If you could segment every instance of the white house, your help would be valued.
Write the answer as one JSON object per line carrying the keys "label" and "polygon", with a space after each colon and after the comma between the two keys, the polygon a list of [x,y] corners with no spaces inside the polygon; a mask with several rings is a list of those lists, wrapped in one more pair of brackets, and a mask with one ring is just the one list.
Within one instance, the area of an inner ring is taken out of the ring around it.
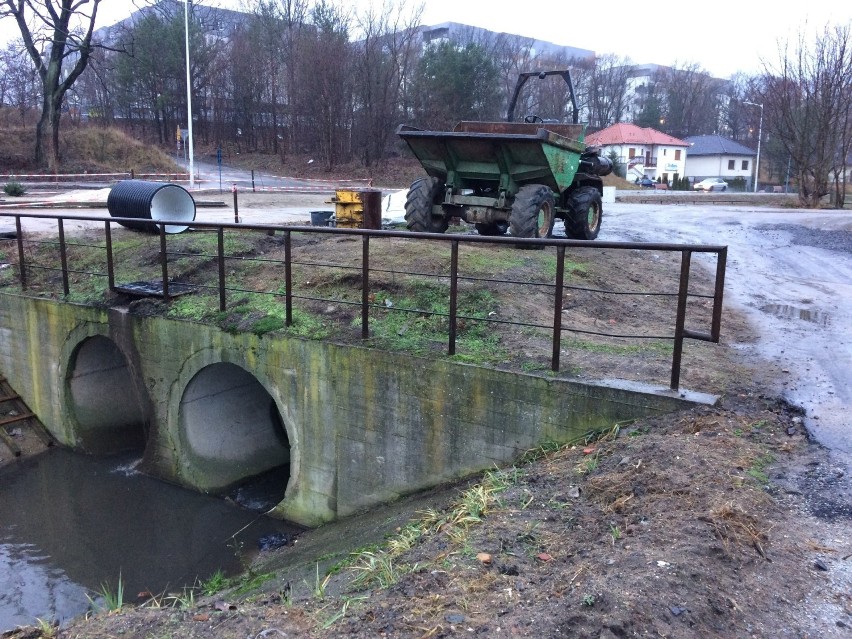
{"label": "white house", "polygon": [[735,141],[716,135],[688,136],[685,141],[690,144],[688,161],[685,174],[697,182],[708,177],[720,177],[724,179],[732,179],[741,178],[745,180],[747,189],[751,187],[753,177],[756,152]]}
{"label": "white house", "polygon": [[614,150],[619,162],[627,166],[627,180],[632,180],[645,176],[655,180],[659,179],[668,185],[675,175],[684,176],[686,159],[689,143],[651,128],[643,128],[633,124],[619,123],[586,136],[586,144],[601,147],[603,156],[609,156]]}

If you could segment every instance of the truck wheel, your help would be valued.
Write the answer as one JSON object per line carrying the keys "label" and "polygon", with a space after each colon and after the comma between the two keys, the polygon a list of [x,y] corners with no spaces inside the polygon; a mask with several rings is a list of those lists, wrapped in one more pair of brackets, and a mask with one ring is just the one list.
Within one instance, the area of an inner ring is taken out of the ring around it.
{"label": "truck wheel", "polygon": [[444,190],[444,185],[439,179],[432,177],[427,177],[414,180],[407,194],[405,206],[405,218],[408,230],[415,232],[444,233],[448,229],[449,221],[445,216],[433,215],[433,205],[441,202]]}
{"label": "truck wheel", "polygon": [[531,184],[522,186],[519,190],[513,203],[509,221],[511,233],[514,237],[529,238],[548,238],[552,233],[555,219],[554,214],[554,195],[548,186]]}
{"label": "truck wheel", "polygon": [[593,240],[597,237],[600,230],[602,218],[602,201],[600,192],[594,187],[587,186],[576,189],[569,197],[567,207],[571,211],[565,220],[566,233],[571,239]]}
{"label": "truck wheel", "polygon": [[508,227],[508,223],[504,222],[500,222],[496,223],[478,223],[474,225],[479,235],[488,236],[501,236],[506,234]]}

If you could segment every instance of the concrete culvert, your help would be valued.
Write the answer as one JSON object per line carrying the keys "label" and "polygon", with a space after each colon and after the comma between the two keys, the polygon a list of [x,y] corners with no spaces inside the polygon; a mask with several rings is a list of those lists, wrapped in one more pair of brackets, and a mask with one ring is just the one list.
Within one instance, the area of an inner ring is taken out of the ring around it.
{"label": "concrete culvert", "polygon": [[78,347],[70,363],[68,385],[71,412],[75,420],[77,445],[88,452],[106,454],[143,448],[145,444],[145,435],[148,423],[145,405],[139,396],[127,362],[123,354],[111,339],[100,335],[85,340]]}
{"label": "concrete culvert", "polygon": [[[274,400],[260,382],[250,373],[237,365],[228,363],[217,363],[208,366],[197,373],[187,385],[180,403],[179,419],[184,451],[180,472],[190,484],[202,490],[213,492],[222,492],[249,479],[290,463],[290,447],[285,428]],[[280,489],[282,499],[286,486],[286,482]]]}
{"label": "concrete culvert", "polygon": [[[163,220],[186,223],[194,221],[196,213],[196,206],[192,195],[182,187],[174,184],[137,180],[126,180],[117,183],[110,191],[106,202],[111,217],[134,218],[144,220]],[[120,222],[123,226],[136,230],[151,232],[158,232],[158,226],[153,224],[126,222]],[[165,226],[166,233],[181,233],[189,227],[185,224],[169,224]]]}

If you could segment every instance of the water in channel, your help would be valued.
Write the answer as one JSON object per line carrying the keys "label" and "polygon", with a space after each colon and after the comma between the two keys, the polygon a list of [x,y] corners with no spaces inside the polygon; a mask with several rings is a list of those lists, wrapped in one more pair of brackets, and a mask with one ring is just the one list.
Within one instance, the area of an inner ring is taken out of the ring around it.
{"label": "water in channel", "polygon": [[[139,454],[95,459],[62,449],[52,449],[46,453],[0,469],[0,633],[21,625],[32,625],[36,619],[63,621],[86,612],[104,586],[114,594],[120,577],[124,587],[124,602],[136,602],[138,593],[180,592],[221,569],[227,576],[240,572],[242,563],[257,551],[259,540],[278,533],[295,534],[298,528],[228,503],[156,480],[134,471]],[[255,508],[263,505],[263,499],[253,494]]]}

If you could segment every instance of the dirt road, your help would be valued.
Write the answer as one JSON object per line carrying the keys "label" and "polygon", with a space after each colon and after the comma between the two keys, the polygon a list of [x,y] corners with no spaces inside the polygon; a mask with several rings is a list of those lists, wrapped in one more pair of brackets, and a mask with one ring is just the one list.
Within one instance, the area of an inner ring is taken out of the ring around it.
{"label": "dirt road", "polygon": [[759,337],[755,345],[737,345],[746,357],[766,359],[767,373],[779,373],[779,390],[786,399],[807,409],[806,426],[817,441],[833,450],[837,460],[852,469],[852,430],[848,416],[852,407],[852,216],[847,212],[712,206],[664,206],[621,203],[607,206],[600,240],[677,241],[729,245],[729,256],[725,295],[726,303],[741,306],[756,327]]}

